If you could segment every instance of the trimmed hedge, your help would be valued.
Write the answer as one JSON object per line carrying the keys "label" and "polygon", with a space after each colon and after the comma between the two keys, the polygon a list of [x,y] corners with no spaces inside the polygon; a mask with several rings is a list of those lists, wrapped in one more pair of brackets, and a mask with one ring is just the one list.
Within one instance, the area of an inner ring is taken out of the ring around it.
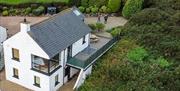
{"label": "trimmed hedge", "polygon": [[122,13],[124,17],[129,18],[134,14],[142,9],[143,4],[144,0],[127,0],[127,1],[124,7],[123,6],[123,10]]}

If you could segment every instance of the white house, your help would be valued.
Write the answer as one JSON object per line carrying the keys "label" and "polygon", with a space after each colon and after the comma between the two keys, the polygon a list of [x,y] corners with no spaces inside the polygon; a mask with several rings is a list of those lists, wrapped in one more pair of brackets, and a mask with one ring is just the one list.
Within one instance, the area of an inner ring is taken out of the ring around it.
{"label": "white house", "polygon": [[84,22],[84,17],[82,13],[76,8],[72,8],[64,11],[52,17],[34,25],[31,25],[25,18],[20,24],[20,32],[3,42],[5,66],[6,79],[30,89],[37,91],[55,91],[58,89],[76,75],[78,75],[76,82],[73,89],[78,88],[84,81],[87,75],[91,74],[92,67],[93,63],[109,49],[117,42],[117,38],[104,38],[106,37],[99,38],[99,42],[94,44],[90,43],[90,34],[91,30]]}
{"label": "white house", "polygon": [[[34,25],[31,25],[26,19],[20,23],[20,32],[19,32],[10,38],[6,40],[3,44],[4,51],[5,65],[6,79],[30,89],[37,91],[55,91],[59,88],[78,72],[79,70],[66,64],[67,60],[73,57],[77,54],[82,51],[89,46],[89,38],[91,29],[83,22],[83,16],[77,9],[73,8],[64,11],[48,19]],[[82,70],[81,74],[88,74],[91,70],[91,66],[86,70]]]}

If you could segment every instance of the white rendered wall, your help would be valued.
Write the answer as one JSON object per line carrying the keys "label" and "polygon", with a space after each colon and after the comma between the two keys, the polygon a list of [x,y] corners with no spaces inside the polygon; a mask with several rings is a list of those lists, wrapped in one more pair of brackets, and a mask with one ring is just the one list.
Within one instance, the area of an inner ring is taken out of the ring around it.
{"label": "white rendered wall", "polygon": [[92,64],[90,67],[85,70],[81,69],[80,73],[79,74],[78,78],[73,88],[74,89],[79,88],[84,82],[87,76],[91,74],[92,70]]}
{"label": "white rendered wall", "polygon": [[[4,51],[5,65],[6,75],[6,79],[10,81],[14,82],[23,86],[30,89],[37,91],[49,91],[50,89],[49,85],[50,83],[49,76],[47,76],[38,72],[32,71],[31,68],[31,54],[34,54],[41,57],[49,59],[47,58],[49,58],[47,54],[39,47],[29,35],[23,32],[20,32],[18,33],[9,39],[7,40],[3,43]],[[16,61],[12,59],[12,48],[14,48],[19,49],[20,61],[21,62]],[[33,85],[34,83],[34,76],[36,76],[40,77],[40,87],[42,88],[37,87]],[[13,68],[17,68],[19,72],[19,79],[12,77],[13,75]]]}
{"label": "white rendered wall", "polygon": [[79,72],[81,70],[71,67],[70,70],[70,77],[72,78],[75,74]]}
{"label": "white rendered wall", "polygon": [[72,45],[72,56],[74,56],[78,53],[85,49],[87,46],[88,48],[89,42],[89,38],[90,34],[87,34],[85,40],[86,42],[83,44],[82,45],[83,39],[84,38],[82,38],[76,42]]}

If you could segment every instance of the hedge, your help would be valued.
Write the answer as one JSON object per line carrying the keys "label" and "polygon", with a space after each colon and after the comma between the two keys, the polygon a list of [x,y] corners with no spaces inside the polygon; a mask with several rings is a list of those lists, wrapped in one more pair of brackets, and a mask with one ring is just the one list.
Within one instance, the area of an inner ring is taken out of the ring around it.
{"label": "hedge", "polygon": [[24,4],[33,3],[64,3],[68,4],[70,0],[0,0],[0,4],[14,5]]}
{"label": "hedge", "polygon": [[127,1],[124,7],[123,6],[123,10],[122,13],[124,17],[128,18],[132,16],[134,14],[142,9],[143,4],[144,0],[127,0]]}

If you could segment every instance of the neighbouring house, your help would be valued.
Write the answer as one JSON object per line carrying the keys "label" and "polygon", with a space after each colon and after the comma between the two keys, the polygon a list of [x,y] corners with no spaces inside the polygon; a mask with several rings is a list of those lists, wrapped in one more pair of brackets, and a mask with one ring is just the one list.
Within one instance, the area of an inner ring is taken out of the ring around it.
{"label": "neighbouring house", "polygon": [[0,27],[0,72],[4,66],[3,53],[3,49],[2,45],[3,43],[7,38],[7,33],[6,28],[5,28],[1,26]]}
{"label": "neighbouring house", "polygon": [[79,87],[83,83],[85,78],[91,73],[93,63],[117,41],[113,38],[104,38],[106,37],[99,38],[99,42],[95,43],[91,45],[90,40],[90,35],[91,30],[84,22],[84,17],[80,11],[76,8],[71,8],[57,14],[57,15],[51,17],[39,23],[32,25],[25,18],[20,24],[20,32],[19,32],[10,38],[6,40],[3,44],[4,51],[5,65],[6,79],[30,89],[37,91],[55,91],[69,81],[75,76],[77,76],[76,82],[74,85],[74,89]]}

